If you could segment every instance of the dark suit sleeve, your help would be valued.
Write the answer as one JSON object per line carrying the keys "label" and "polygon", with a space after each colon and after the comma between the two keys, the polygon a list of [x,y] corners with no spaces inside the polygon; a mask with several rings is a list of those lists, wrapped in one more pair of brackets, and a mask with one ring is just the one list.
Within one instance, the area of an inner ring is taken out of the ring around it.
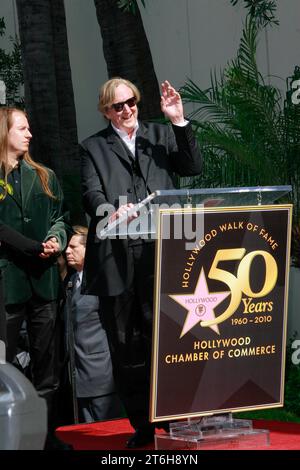
{"label": "dark suit sleeve", "polygon": [[105,204],[110,205],[106,199],[101,180],[98,174],[91,155],[84,145],[80,145],[81,167],[81,180],[82,186],[83,202],[84,208],[90,217],[95,217],[96,213],[98,207]]}
{"label": "dark suit sleeve", "polygon": [[41,243],[26,237],[7,225],[0,222],[0,240],[7,245],[17,250],[23,254],[28,256],[32,256],[37,255],[43,252],[43,247]]}
{"label": "dark suit sleeve", "polygon": [[175,172],[181,176],[191,176],[200,175],[202,168],[202,156],[191,125],[189,122],[187,125],[182,127],[173,125],[169,132],[169,138],[168,147],[169,155],[172,161]]}

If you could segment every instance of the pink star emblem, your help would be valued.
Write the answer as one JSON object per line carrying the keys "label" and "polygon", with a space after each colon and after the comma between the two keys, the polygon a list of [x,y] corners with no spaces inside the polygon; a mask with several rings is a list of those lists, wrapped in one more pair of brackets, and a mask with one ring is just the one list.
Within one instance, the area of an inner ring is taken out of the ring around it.
{"label": "pink star emblem", "polygon": [[[202,267],[198,280],[196,288],[193,295],[168,295],[174,300],[182,306],[188,311],[180,337],[181,338],[196,325],[201,323],[203,321],[214,320],[215,318],[214,308],[224,300],[230,293],[230,291],[224,292],[210,293],[208,290],[204,269]],[[208,326],[220,335],[218,325],[217,325]]]}

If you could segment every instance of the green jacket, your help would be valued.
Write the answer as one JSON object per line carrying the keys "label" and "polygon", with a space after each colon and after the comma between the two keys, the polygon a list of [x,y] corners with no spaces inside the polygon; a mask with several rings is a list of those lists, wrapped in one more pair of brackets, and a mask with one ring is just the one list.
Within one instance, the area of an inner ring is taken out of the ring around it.
{"label": "green jacket", "polygon": [[[21,179],[21,200],[16,192],[12,194],[7,193],[6,197],[0,201],[0,221],[10,226],[25,236],[41,242],[53,236],[57,237],[62,251],[67,246],[67,230],[69,226],[66,221],[66,215],[63,208],[63,194],[55,174],[49,168],[49,185],[56,199],[49,197],[43,190],[36,170],[25,161],[21,161],[20,165]],[[25,302],[30,299],[33,292],[45,300],[54,300],[58,296],[60,281],[57,261],[55,255],[47,259],[42,259],[37,256],[24,256],[3,242],[0,248],[0,267],[2,271],[4,286],[5,304],[17,304]]]}

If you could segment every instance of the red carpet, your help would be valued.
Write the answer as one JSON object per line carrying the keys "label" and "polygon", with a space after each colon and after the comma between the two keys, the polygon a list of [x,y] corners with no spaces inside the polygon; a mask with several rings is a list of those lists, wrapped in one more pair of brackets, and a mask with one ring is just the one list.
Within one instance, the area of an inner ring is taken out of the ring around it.
{"label": "red carpet", "polygon": [[[89,424],[65,426],[57,429],[56,433],[59,439],[73,446],[74,450],[125,450],[125,443],[133,431],[127,419],[115,419],[117,420],[103,421]],[[259,420],[253,420],[253,427],[259,429],[266,429],[270,431],[270,445],[266,450],[300,450],[300,424],[273,421]],[[149,450],[154,449],[154,445],[150,445],[144,449]],[[165,431],[155,431],[163,434]]]}

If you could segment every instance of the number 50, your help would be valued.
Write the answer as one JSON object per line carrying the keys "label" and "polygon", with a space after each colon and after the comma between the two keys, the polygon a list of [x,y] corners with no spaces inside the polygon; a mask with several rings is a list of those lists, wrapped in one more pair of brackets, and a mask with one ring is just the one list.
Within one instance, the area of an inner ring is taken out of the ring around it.
{"label": "number 50", "polygon": [[[276,283],[278,275],[278,271],[277,264],[273,256],[268,252],[261,250],[254,251],[249,253],[245,256],[246,248],[237,248],[235,249],[226,249],[218,250],[211,266],[208,276],[211,279],[218,280],[224,283],[230,288],[231,294],[231,300],[229,305],[222,315],[213,320],[201,321],[201,327],[209,326],[220,323],[228,319],[236,310],[240,304],[243,293],[253,298],[263,297],[272,291]],[[250,285],[250,272],[252,261],[256,256],[262,256],[264,260],[266,270],[264,284],[262,288],[259,292],[253,292]],[[232,260],[241,260],[238,267],[237,276],[223,269],[216,267],[220,261],[230,261]]]}

